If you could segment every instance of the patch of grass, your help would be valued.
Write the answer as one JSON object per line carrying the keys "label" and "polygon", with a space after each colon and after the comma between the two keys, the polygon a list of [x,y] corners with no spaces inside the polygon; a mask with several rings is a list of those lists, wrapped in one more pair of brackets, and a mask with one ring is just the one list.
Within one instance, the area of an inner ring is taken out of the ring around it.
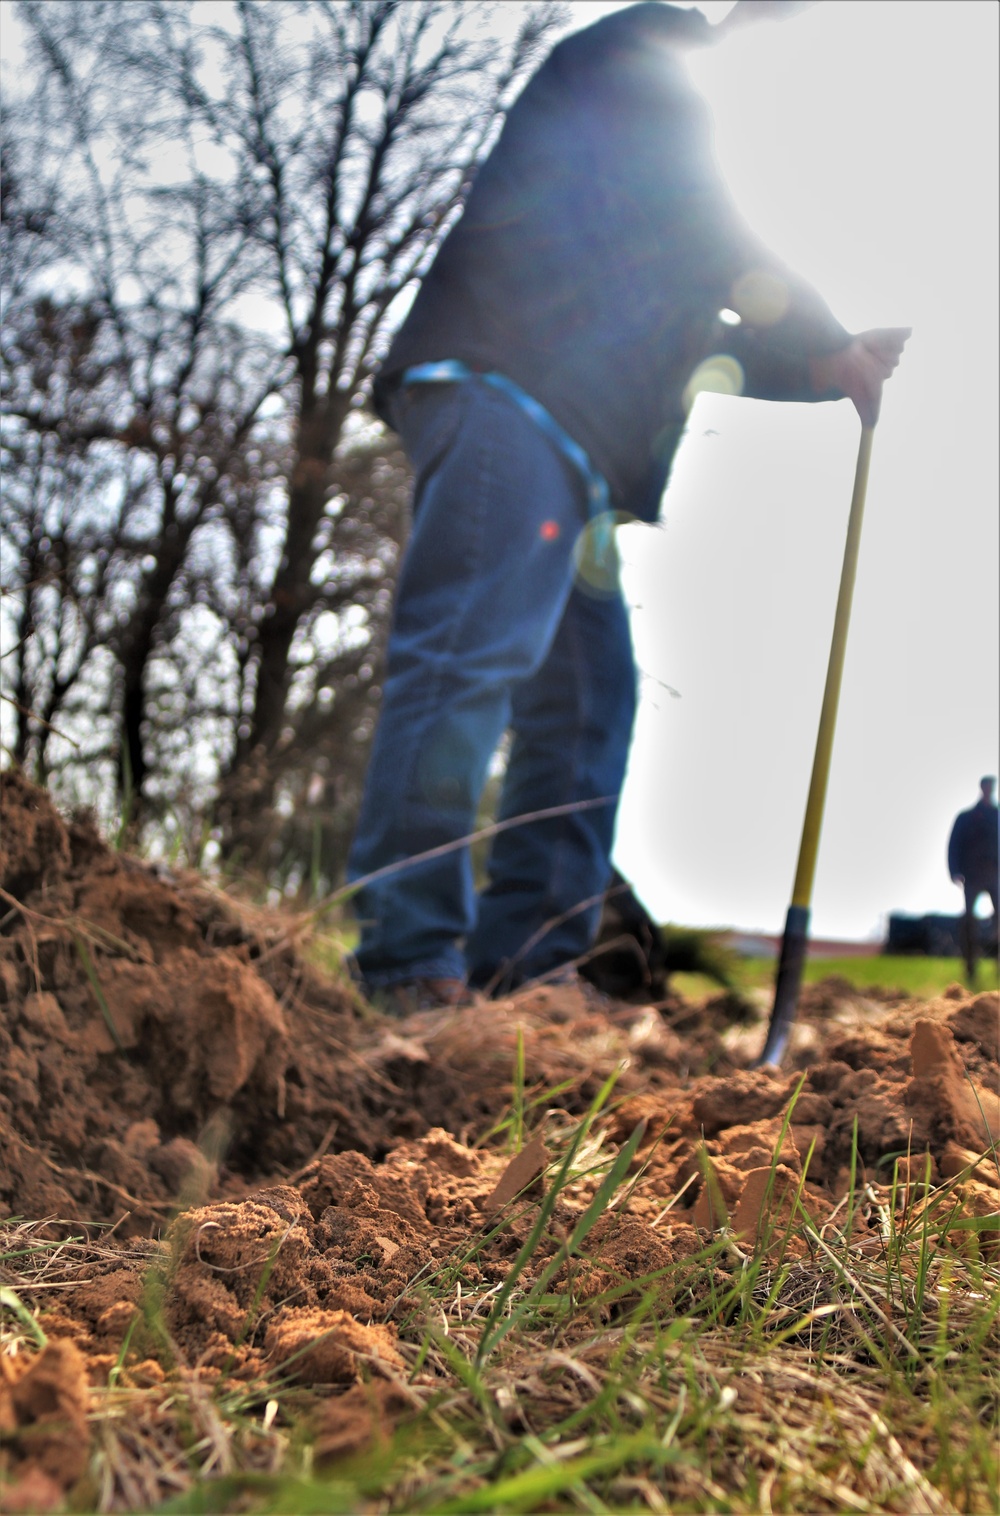
{"label": "patch of grass", "polygon": [[570,1295],[530,1288],[524,1264],[519,1316],[489,1362],[483,1362],[476,1322],[458,1318],[445,1295],[435,1297],[448,1327],[446,1353],[424,1357],[451,1378],[463,1354],[462,1389],[438,1412],[436,1424],[452,1436],[451,1457],[405,1507],[417,1511],[650,1510],[719,1511],[993,1511],[1000,1482],[996,1418],[1000,1399],[1000,1270],[976,1247],[956,1252],[948,1225],[950,1185],[914,1204],[899,1184],[859,1186],[854,1163],[850,1193],[828,1219],[808,1215],[800,1183],[790,1220],[765,1226],[749,1252],[725,1234],[656,1276],[625,1280],[575,1306]]}
{"label": "patch of grass", "polygon": [[694,976],[706,979],[716,988],[735,989],[739,983],[740,958],[721,941],[717,933],[710,930],[683,927],[668,922],[657,929],[664,954],[664,969],[673,985],[675,977]]}
{"label": "patch of grass", "polygon": [[[669,979],[669,990],[686,1000],[697,1003],[718,996],[720,992],[720,983],[715,977],[698,972],[673,972]],[[748,987],[753,987],[752,981]]]}
{"label": "patch of grass", "polygon": [[[919,955],[892,956],[874,954],[862,957],[808,958],[803,981],[810,984],[835,975],[860,989],[875,987],[899,991],[913,998],[932,998],[942,994],[949,985],[964,982],[964,970],[960,960],[949,958],[932,958]],[[747,958],[740,961],[737,981],[743,989],[769,989],[773,987],[776,965],[773,959]],[[978,966],[977,989],[983,991],[998,989],[997,960],[983,958]],[[678,976],[677,984],[683,993],[688,993],[684,976]]]}
{"label": "patch of grass", "polygon": [[[898,956],[874,955],[870,958],[821,958],[809,960],[806,968],[805,981],[811,983],[837,973],[859,988],[875,986],[901,990],[916,998],[934,998],[955,982],[964,983],[963,965],[958,959],[924,957],[917,955]],[[984,959],[979,964],[976,989],[993,991],[998,987],[997,960]]]}
{"label": "patch of grass", "polygon": [[[86,1496],[88,1509],[194,1512],[729,1512],[993,1512],[1000,1487],[1000,1260],[990,1231],[959,1227],[962,1175],[937,1188],[900,1182],[898,1170],[872,1183],[854,1154],[843,1195],[820,1216],[811,1212],[802,1181],[776,1203],[754,1243],[724,1231],[647,1274],[616,1268],[595,1238],[597,1223],[628,1211],[638,1133],[619,1148],[607,1139],[610,1080],[581,1121],[551,1122],[552,1159],[541,1199],[530,1189],[407,1292],[406,1312],[396,1314],[408,1411],[382,1439],[324,1464],[314,1437],[318,1416],[337,1407],[329,1387],[314,1392],[274,1381],[201,1383],[194,1368],[161,1356],[168,1382],[145,1390],[126,1387],[129,1345],[123,1347],[112,1386],[94,1390],[95,1456]],[[77,1266],[112,1253],[84,1240],[55,1247],[19,1224],[0,1253],[17,1300],[0,1337],[0,1352],[36,1352],[46,1307]],[[516,1224],[524,1238],[500,1284],[455,1284],[500,1233]],[[169,1285],[163,1249],[146,1244],[150,1279]],[[146,1316],[161,1317],[162,1301],[154,1288],[144,1303]],[[580,1287],[586,1270],[601,1283],[597,1294]],[[142,1352],[157,1351],[149,1320]]]}

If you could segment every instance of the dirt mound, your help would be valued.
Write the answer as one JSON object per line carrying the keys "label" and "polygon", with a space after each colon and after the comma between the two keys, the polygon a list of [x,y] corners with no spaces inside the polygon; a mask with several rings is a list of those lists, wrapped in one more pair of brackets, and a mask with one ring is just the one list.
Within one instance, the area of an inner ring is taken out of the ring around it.
{"label": "dirt mound", "polygon": [[617,1025],[575,993],[542,989],[490,1009],[490,1037],[454,1018],[419,1017],[403,1037],[360,1003],[345,979],[340,985],[316,975],[282,937],[288,922],[256,920],[198,877],[175,876],[107,848],[88,820],[65,824],[46,795],[10,770],[2,775],[0,963],[0,1117],[9,1136],[0,1159],[0,1214],[120,1222],[130,1231],[156,1229],[177,1205],[293,1174],[321,1149],[380,1157],[396,1142],[444,1124],[467,1140],[481,1134],[508,1104],[519,1026],[532,1070],[550,1086],[565,1084],[555,1103],[584,1109],[612,1068],[629,1056],[639,1071],[730,1063],[713,1028],[682,1044],[653,1016]]}
{"label": "dirt mound", "polygon": [[364,1081],[351,1080],[337,1044],[350,1041],[358,1016],[349,991],[319,982],[290,952],[256,934],[223,896],[198,882],[173,878],[106,848],[88,822],[65,826],[46,797],[13,772],[3,775],[3,851],[0,858],[4,911],[0,932],[0,1061],[4,1068],[0,1115],[10,1134],[0,1174],[0,1212],[117,1221],[126,1209],[147,1230],[186,1187],[207,1193],[221,1182],[302,1162],[318,1144],[335,1114],[359,1146],[374,1138],[363,1110]]}
{"label": "dirt mound", "polygon": [[[627,1200],[588,1226],[585,1254],[570,1266],[561,1251],[602,1182],[596,1169],[557,1199],[522,1279],[596,1300],[610,1320],[633,1286],[670,1292],[670,1264],[697,1252],[727,1223],[736,1246],[767,1245],[768,1229],[790,1223],[798,1197],[819,1226],[846,1195],[855,1130],[861,1190],[854,1226],[877,1237],[886,1186],[955,1181],[959,1209],[989,1219],[1000,1205],[995,1169],[975,1161],[1000,1130],[999,997],[952,991],[921,1005],[828,981],[806,995],[786,1072],[749,1067],[764,1035],[727,996],[706,1004],[620,1005],[577,985],[538,987],[493,1004],[387,1022],[360,1003],[347,983],[324,980],[291,947],[287,921],[250,915],[196,878],[176,877],[107,849],[89,822],[64,823],[43,793],[6,772],[0,875],[0,1218],[51,1219],[54,1239],[93,1221],[113,1228],[51,1255],[45,1351],[11,1366],[0,1356],[0,1469],[39,1508],[77,1480],[87,1379],[139,1390],[173,1374],[245,1384],[269,1376],[325,1391],[322,1446],[344,1448],[405,1406],[406,1325],[429,1282],[488,1302],[538,1221],[549,1159],[564,1152],[578,1120],[616,1069],[619,1079],[590,1160],[641,1130]],[[996,1248],[991,1223],[963,1233],[963,1245]],[[500,1186],[522,1128],[535,1139]],[[372,1382],[366,1399],[352,1389],[360,1374]],[[3,1280],[19,1285],[21,1265],[11,1264]]]}

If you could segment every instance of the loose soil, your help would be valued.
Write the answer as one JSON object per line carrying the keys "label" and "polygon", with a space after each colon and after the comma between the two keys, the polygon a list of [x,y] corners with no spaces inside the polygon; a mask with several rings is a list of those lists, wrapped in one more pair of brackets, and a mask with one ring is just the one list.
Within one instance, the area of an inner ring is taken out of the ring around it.
{"label": "loose soil", "polygon": [[[371,1011],[344,980],[323,977],[296,948],[295,922],[241,907],[200,879],[145,865],[104,845],[91,821],[64,822],[44,794],[10,771],[3,775],[0,847],[0,1222],[34,1222],[33,1239],[88,1238],[95,1247],[76,1268],[64,1268],[44,1318],[45,1350],[0,1357],[0,1473],[14,1508],[53,1509],[84,1472],[89,1388],[109,1380],[141,1390],[175,1371],[201,1383],[250,1384],[271,1375],[322,1395],[321,1452],[348,1451],[407,1407],[398,1344],[422,1284],[446,1267],[467,1292],[502,1282],[536,1217],[546,1140],[553,1151],[615,1070],[621,1070],[602,1133],[606,1151],[644,1123],[630,1196],[594,1227],[572,1281],[578,1300],[651,1275],[700,1248],[726,1223],[746,1247],[789,1214],[795,1192],[821,1222],[846,1194],[854,1131],[864,1181],[940,1182],[962,1174],[1000,1131],[999,996],[951,988],[937,1001],[915,1002],[830,979],[805,991],[785,1070],[752,1070],[764,1031],[725,995],[697,1006],[672,998],[653,1006],[609,1001],[584,986],[541,986],[500,1001],[390,1022]],[[1000,1204],[995,1170],[982,1163],[958,1185],[953,1215],[992,1216]],[[538,1141],[511,1180],[510,1114],[519,1043],[523,1046],[526,1128]],[[525,1280],[551,1257],[599,1178],[559,1204]],[[996,1249],[1000,1232],[964,1231],[965,1245]],[[18,1268],[0,1263],[0,1283],[18,1285]]]}

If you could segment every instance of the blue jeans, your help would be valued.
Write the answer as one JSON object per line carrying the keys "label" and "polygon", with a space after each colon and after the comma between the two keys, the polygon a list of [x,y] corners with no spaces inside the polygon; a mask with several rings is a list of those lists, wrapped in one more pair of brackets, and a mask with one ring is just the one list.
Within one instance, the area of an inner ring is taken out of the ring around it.
{"label": "blue jeans", "polygon": [[619,591],[597,595],[581,586],[572,555],[588,515],[583,481],[513,400],[474,378],[458,385],[406,386],[395,398],[394,419],[414,468],[413,523],[401,570],[382,706],[348,871],[351,881],[472,833],[491,758],[508,726],[513,738],[497,819],[604,798],[606,804],[511,828],[494,837],[488,863],[489,884],[477,901],[468,847],[401,869],[361,888],[354,900],[362,931],[355,959],[364,980],[371,988],[418,977],[460,977],[477,986],[509,987],[576,959],[593,941],[609,876],[615,814],[634,720],[636,679],[627,613]]}

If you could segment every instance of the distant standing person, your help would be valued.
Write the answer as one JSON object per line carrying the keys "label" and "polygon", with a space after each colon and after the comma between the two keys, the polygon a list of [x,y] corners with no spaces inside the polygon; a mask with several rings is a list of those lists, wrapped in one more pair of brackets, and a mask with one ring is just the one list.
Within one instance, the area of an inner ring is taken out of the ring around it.
{"label": "distant standing person", "polygon": [[996,781],[994,776],[984,776],[980,782],[981,796],[975,805],[959,814],[953,824],[948,847],[948,866],[952,881],[964,887],[965,903],[962,938],[966,969],[970,981],[974,979],[979,946],[979,936],[975,914],[975,905],[981,893],[987,893],[992,901],[994,928],[998,921],[998,838],[1000,834],[1000,815],[994,796]]}

